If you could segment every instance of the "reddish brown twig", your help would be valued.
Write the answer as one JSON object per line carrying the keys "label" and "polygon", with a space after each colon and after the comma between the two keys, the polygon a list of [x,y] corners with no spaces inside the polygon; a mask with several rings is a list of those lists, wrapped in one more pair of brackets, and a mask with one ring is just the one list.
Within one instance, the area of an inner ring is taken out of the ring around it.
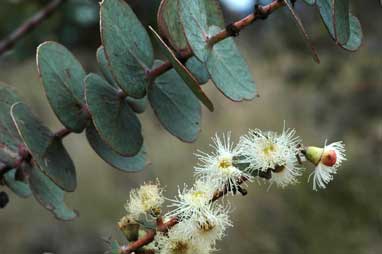
{"label": "reddish brown twig", "polygon": [[[285,5],[285,2],[276,0],[265,6],[260,6],[258,7],[260,11],[260,12],[256,11],[240,20],[235,22],[231,25],[231,29],[233,28],[238,32],[240,31],[251,24],[255,21],[259,19],[263,19],[265,15],[267,16],[276,10]],[[230,31],[226,29],[213,36],[208,40],[209,45],[213,45],[231,36],[232,35]]]}
{"label": "reddish brown twig", "polygon": [[161,217],[157,219],[157,231],[162,232],[166,232],[171,228],[178,223],[178,219],[174,217],[175,218],[171,218],[165,223],[164,223],[162,218]]}
{"label": "reddish brown twig", "polygon": [[120,253],[123,254],[129,254],[142,247],[152,242],[153,241],[156,234],[156,231],[151,229],[149,230],[148,230],[144,236],[136,241],[131,243],[126,246],[121,246],[120,249]]}
{"label": "reddish brown twig", "polygon": [[[211,46],[231,36],[232,36],[232,32],[229,30],[233,29],[238,32],[251,24],[258,19],[263,18],[265,14],[268,15],[281,7],[282,7],[286,4],[282,1],[275,0],[269,4],[259,8],[261,9],[261,13],[255,12],[247,16],[240,20],[235,22],[230,25],[230,29],[225,29],[208,39],[207,43]],[[172,68],[172,65],[168,60],[159,66],[149,71],[148,75],[150,78],[154,78],[164,73]],[[181,59],[184,61],[193,56],[193,51],[182,52]]]}
{"label": "reddish brown twig", "polygon": [[0,42],[0,55],[1,55],[14,46],[18,40],[19,40],[34,29],[50,16],[57,8],[67,0],[52,0],[51,2],[33,16],[27,20],[22,24],[15,30]]}
{"label": "reddish brown twig", "polygon": [[306,31],[301,20],[295,12],[293,6],[293,1],[291,6],[287,0],[283,0],[285,3],[301,32],[307,45],[311,51],[312,53],[313,59],[316,63],[320,63],[320,59],[318,55],[318,53],[310,38],[310,37]]}
{"label": "reddish brown twig", "polygon": [[60,138],[58,139],[62,139],[68,135],[72,133],[72,130],[69,129],[64,127],[64,128],[61,129],[56,132],[55,131],[55,135],[54,133],[55,137]]}

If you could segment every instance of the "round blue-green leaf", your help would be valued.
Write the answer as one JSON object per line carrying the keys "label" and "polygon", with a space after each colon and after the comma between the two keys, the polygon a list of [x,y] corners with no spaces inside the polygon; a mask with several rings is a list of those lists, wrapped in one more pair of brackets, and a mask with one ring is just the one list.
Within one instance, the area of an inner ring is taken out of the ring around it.
{"label": "round blue-green leaf", "polygon": [[[171,46],[177,51],[186,50],[189,48],[182,23],[180,21],[180,0],[162,0],[160,6],[158,10],[157,21],[160,34],[166,38]],[[224,20],[223,15],[220,4],[217,0],[204,0],[200,2],[205,6],[207,25],[215,25],[220,27],[224,27]]]}
{"label": "round blue-green leaf", "polygon": [[179,16],[179,0],[162,0],[158,10],[157,19],[158,27],[161,35],[165,37],[168,41],[171,46],[177,51],[184,50],[189,48],[184,32],[183,27],[180,21]]}
{"label": "round blue-green leaf", "polygon": [[113,75],[117,84],[130,96],[136,98],[141,98],[145,95],[147,86],[149,81],[146,75],[146,71],[151,69],[154,57],[152,45],[149,37],[145,29],[125,0],[103,0],[101,4],[101,37],[107,57],[109,61]]}
{"label": "round blue-green leaf", "polygon": [[218,0],[203,0],[205,5],[207,16],[207,22],[208,26],[212,26],[213,25],[217,26],[221,28],[224,28],[225,26],[224,18],[222,10],[221,5]]}
{"label": "round blue-green leaf", "polygon": [[209,79],[209,74],[206,65],[193,56],[194,57],[189,58],[186,63],[185,65],[190,72],[192,73],[199,83],[199,84],[203,84],[207,83]]}
{"label": "round blue-green leaf", "polygon": [[15,179],[16,171],[16,169],[13,169],[9,171],[4,175],[4,181],[7,186],[17,195],[20,197],[25,198],[26,198],[32,195],[32,193],[30,189],[29,184],[22,181],[19,181]]}
{"label": "round blue-green leaf", "polygon": [[82,105],[85,103],[84,98],[83,80],[86,74],[82,66],[69,50],[68,50],[63,46],[55,42],[43,42],[37,49],[37,65],[48,100],[58,118],[66,128],[78,133],[84,129],[88,121],[88,115],[83,109]]}
{"label": "round blue-green leaf", "polygon": [[105,50],[103,46],[100,46],[97,50],[96,54],[97,60],[98,63],[101,71],[104,77],[109,83],[110,84],[116,87],[118,86],[115,83],[114,78],[111,71],[109,62],[108,61],[106,57]]}
{"label": "round blue-green leaf", "polygon": [[207,59],[210,49],[207,42],[208,38],[208,32],[207,13],[205,4],[203,0],[192,0],[194,1],[186,0],[180,0],[179,11],[180,17],[185,33],[188,42],[193,51],[194,55],[203,62],[207,61]]}
{"label": "round blue-green leaf", "polygon": [[89,74],[85,79],[86,95],[86,99],[93,123],[103,141],[110,146],[110,148],[119,154],[125,156],[134,156],[140,151],[143,143],[143,138],[141,132],[141,125],[139,120],[129,105],[124,97],[121,97],[119,91],[108,83],[102,78],[95,74]]}
{"label": "round blue-green leaf", "polygon": [[[214,45],[208,57],[207,66],[211,79],[219,90],[227,97],[234,101],[251,100],[256,96],[256,89],[255,84],[248,66],[237,48],[233,39],[232,38],[228,38]],[[210,26],[210,34],[213,35],[221,29],[215,26]]]}
{"label": "round blue-green leaf", "polygon": [[200,130],[201,112],[201,107],[199,102],[175,70],[170,70],[156,78],[154,83],[151,84],[148,89],[148,97],[154,111],[161,123],[169,132],[183,141],[187,142],[191,142],[195,141]]}
{"label": "round blue-green leaf", "polygon": [[315,0],[302,0],[309,5],[314,5],[315,4]]}
{"label": "round blue-green leaf", "polygon": [[350,35],[349,6],[349,0],[316,0],[316,4],[318,7],[323,21],[330,34],[335,41],[339,44],[345,44],[348,40]]}
{"label": "round blue-green leaf", "polygon": [[335,39],[335,35],[333,21],[332,8],[331,1],[333,0],[316,0],[316,5],[318,6],[321,17],[324,23],[332,38]]}
{"label": "round blue-green leaf", "polygon": [[128,103],[135,113],[141,113],[145,112],[146,108],[146,104],[147,98],[146,96],[140,99],[136,99],[131,97],[126,97],[126,102]]}
{"label": "round blue-green leaf", "polygon": [[54,214],[54,216],[58,219],[66,221],[75,219],[78,215],[78,213],[67,206],[64,201],[64,191],[61,189],[43,173],[36,167],[35,167],[30,170],[29,182],[31,190],[35,198],[41,205]]}
{"label": "round blue-green leaf", "polygon": [[350,5],[349,0],[332,0],[333,2],[333,18],[335,31],[335,35],[336,41],[340,44],[346,44],[350,36],[349,5]]}
{"label": "round blue-green leaf", "polygon": [[90,145],[93,149],[102,159],[113,167],[120,170],[127,172],[135,172],[143,170],[147,164],[146,159],[147,155],[143,145],[138,154],[132,157],[125,157],[120,155],[116,153],[107,146],[100,137],[94,126],[95,125],[89,125],[86,130],[86,136]]}
{"label": "round blue-green leaf", "polygon": [[[109,84],[114,86],[114,87],[118,88],[118,87],[115,82],[110,69],[110,66],[107,60],[103,45],[102,46],[98,48],[97,53],[97,60],[99,64],[102,73],[104,77],[108,82]],[[140,99],[136,99],[131,97],[127,97],[126,99],[129,104],[134,111],[134,112],[138,113],[142,113],[145,111],[146,107],[146,97],[144,97]]]}
{"label": "round blue-green leaf", "polygon": [[8,149],[15,151],[17,151],[19,143],[22,143],[16,128],[11,117],[10,112],[11,106],[15,103],[22,101],[12,89],[5,86],[5,84],[0,84],[0,143]]}
{"label": "round blue-green leaf", "polygon": [[214,106],[210,100],[205,94],[201,88],[197,80],[192,74],[177,58],[170,48],[166,44],[162,39],[150,25],[150,29],[154,35],[154,37],[158,43],[163,53],[172,65],[173,67],[180,76],[188,86],[196,97],[211,111],[214,111]]}
{"label": "round blue-green leaf", "polygon": [[348,41],[346,44],[342,45],[343,48],[350,51],[354,51],[358,50],[362,43],[362,38],[363,36],[362,29],[361,25],[359,21],[355,16],[351,15],[350,18],[350,36]]}
{"label": "round blue-green leaf", "polygon": [[37,119],[25,104],[21,103],[15,103],[11,109],[11,116],[17,128],[18,132],[32,156],[35,163],[41,168],[42,172],[48,176],[52,181],[66,191],[74,191],[77,185],[75,167],[69,155],[63,145],[61,139],[55,137],[53,133]]}

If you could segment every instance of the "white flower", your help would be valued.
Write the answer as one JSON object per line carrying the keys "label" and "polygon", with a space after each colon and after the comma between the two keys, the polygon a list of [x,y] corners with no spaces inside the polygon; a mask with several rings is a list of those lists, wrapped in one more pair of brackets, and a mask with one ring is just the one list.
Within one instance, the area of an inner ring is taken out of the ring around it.
{"label": "white flower", "polygon": [[275,183],[276,185],[281,187],[283,188],[289,185],[298,183],[297,177],[302,175],[302,168],[297,166],[296,167],[297,161],[296,157],[295,160],[288,161],[284,164],[286,165],[276,167],[271,173],[271,179],[268,180],[271,184]]}
{"label": "white flower", "polygon": [[310,147],[306,148],[306,155],[307,159],[315,164],[315,169],[309,177],[308,181],[313,174],[313,190],[317,191],[319,187],[325,189],[328,183],[333,180],[333,175],[337,173],[337,169],[341,166],[342,162],[346,160],[345,153],[345,146],[342,141],[338,141],[329,145],[325,145],[324,148]]}
{"label": "white flower", "polygon": [[175,200],[169,200],[173,202],[169,207],[174,207],[176,208],[165,216],[169,217],[177,217],[180,219],[189,218],[194,215],[198,216],[202,216],[209,212],[209,206],[210,202],[214,195],[215,191],[214,186],[207,182],[200,180],[195,182],[193,187],[189,189],[185,186],[182,190],[178,189],[178,196]]}
{"label": "white flower", "polygon": [[191,238],[195,239],[195,241],[202,241],[210,245],[214,245],[217,240],[221,240],[225,233],[227,227],[233,226],[229,218],[229,207],[224,207],[220,205],[212,205],[212,203],[209,207],[210,211],[203,216],[193,216],[190,218],[179,223],[179,229],[182,233],[187,235]]}
{"label": "white flower", "polygon": [[162,233],[157,236],[158,247],[160,250],[159,254],[206,254],[210,253],[211,249],[210,245],[204,242],[196,241],[192,238],[190,238],[188,234],[185,234],[181,224],[177,224],[168,231],[167,235]]}
{"label": "white flower", "polygon": [[145,215],[149,214],[155,217],[159,215],[161,211],[161,207],[164,202],[163,191],[158,182],[156,183],[150,183],[142,185],[139,189],[133,189],[130,193],[130,198],[127,202],[125,206],[126,211],[132,216],[136,219],[138,219],[140,215],[144,214]]}
{"label": "white flower", "polygon": [[210,154],[200,151],[195,154],[199,160],[199,164],[194,168],[195,170],[196,176],[204,181],[214,185],[216,190],[221,190],[225,187],[227,187],[228,192],[232,192],[236,190],[239,186],[238,181],[242,180],[243,178],[248,179],[252,179],[250,175],[234,166],[234,157],[238,155],[237,149],[234,146],[230,139],[230,134],[229,132],[225,135],[223,134],[221,139],[217,134],[212,138],[213,142],[210,146],[215,150]]}
{"label": "white flower", "polygon": [[295,129],[284,129],[280,135],[275,132],[263,132],[260,130],[250,130],[248,134],[241,137],[238,147],[239,147],[239,154],[242,156],[240,162],[249,164],[247,171],[251,173],[258,171],[266,172],[271,171],[271,177],[270,182],[275,183],[279,186],[283,187],[297,182],[296,177],[301,175],[302,168],[298,166],[298,161],[296,156],[301,152],[298,147],[301,142],[300,138],[295,135]]}
{"label": "white flower", "polygon": [[242,161],[245,162],[250,163],[248,170],[252,171],[257,170],[265,172],[269,169],[273,169],[277,166],[285,165],[290,159],[298,154],[298,150],[297,146],[300,141],[299,137],[295,137],[295,130],[284,130],[280,136],[275,132],[263,132],[257,129],[255,130],[250,130],[248,134],[240,138],[239,149],[239,154],[245,157]]}

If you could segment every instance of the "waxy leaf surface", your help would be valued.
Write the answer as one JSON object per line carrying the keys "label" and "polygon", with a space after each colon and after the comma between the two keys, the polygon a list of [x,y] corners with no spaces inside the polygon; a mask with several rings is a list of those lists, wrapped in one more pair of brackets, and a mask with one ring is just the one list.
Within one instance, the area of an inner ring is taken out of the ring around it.
{"label": "waxy leaf surface", "polygon": [[113,167],[120,170],[127,172],[135,172],[143,170],[147,164],[146,159],[146,153],[143,145],[138,154],[132,157],[125,157],[115,152],[102,140],[94,126],[95,125],[89,125],[86,130],[86,136],[90,144],[93,149],[102,159]]}
{"label": "waxy leaf surface", "polygon": [[53,110],[64,126],[75,132],[81,132],[86,126],[88,119],[88,115],[83,109],[82,105],[85,103],[84,98],[84,94],[83,79],[85,78],[86,74],[82,66],[74,56],[63,46],[54,42],[45,42],[40,45],[37,50],[37,65],[48,100],[53,109]]}
{"label": "waxy leaf surface", "polygon": [[130,96],[136,98],[142,98],[145,94],[147,85],[149,81],[146,76],[146,71],[152,68],[153,60],[153,50],[151,42],[147,32],[130,7],[124,0],[103,0],[101,4],[101,36],[105,51],[110,64],[113,75],[117,84]]}
{"label": "waxy leaf surface", "polygon": [[86,99],[92,118],[93,123],[103,141],[113,150],[123,156],[134,156],[139,152],[143,143],[143,138],[141,132],[141,125],[139,120],[127,102],[125,98],[120,96],[118,90],[101,77],[95,74],[90,74],[85,78],[86,94]]}
{"label": "waxy leaf surface", "polygon": [[40,167],[42,172],[48,176],[52,181],[66,191],[74,191],[77,185],[75,167],[69,155],[63,145],[61,139],[57,138],[48,128],[41,123],[25,104],[21,103],[15,103],[11,109],[11,116],[17,128],[18,132],[32,156],[35,163]]}

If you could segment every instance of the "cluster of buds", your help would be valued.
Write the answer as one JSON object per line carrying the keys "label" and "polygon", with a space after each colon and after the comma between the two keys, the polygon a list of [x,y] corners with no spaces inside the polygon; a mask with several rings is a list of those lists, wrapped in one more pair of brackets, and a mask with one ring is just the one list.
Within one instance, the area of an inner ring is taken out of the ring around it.
{"label": "cluster of buds", "polygon": [[[178,195],[172,199],[166,199],[163,195],[163,190],[160,186],[159,181],[142,185],[139,189],[132,190],[126,205],[127,214],[119,223],[120,228],[130,242],[127,246],[118,247],[119,253],[150,253],[173,254],[210,253],[216,249],[216,242],[224,237],[226,229],[232,226],[230,218],[231,209],[228,201],[224,197],[228,195],[234,195],[239,192],[244,195],[247,191],[241,186],[247,182],[252,182],[255,177],[259,177],[281,188],[298,183],[298,177],[304,173],[303,162],[307,161],[314,164],[314,169],[309,177],[313,175],[313,189],[324,188],[333,178],[342,162],[346,160],[343,142],[336,142],[321,148],[310,146],[305,148],[300,138],[296,135],[294,130],[284,128],[281,134],[273,132],[264,132],[260,130],[250,130],[247,135],[242,136],[236,146],[231,142],[230,133],[225,134],[220,137],[216,134],[212,139],[212,152],[208,153],[200,151],[196,153],[199,163],[194,167],[195,175],[195,183],[189,187],[185,185],[178,189]],[[167,214],[162,211],[165,200],[169,202]],[[220,197],[222,202],[216,202]],[[140,226],[146,229],[141,231]]]}

